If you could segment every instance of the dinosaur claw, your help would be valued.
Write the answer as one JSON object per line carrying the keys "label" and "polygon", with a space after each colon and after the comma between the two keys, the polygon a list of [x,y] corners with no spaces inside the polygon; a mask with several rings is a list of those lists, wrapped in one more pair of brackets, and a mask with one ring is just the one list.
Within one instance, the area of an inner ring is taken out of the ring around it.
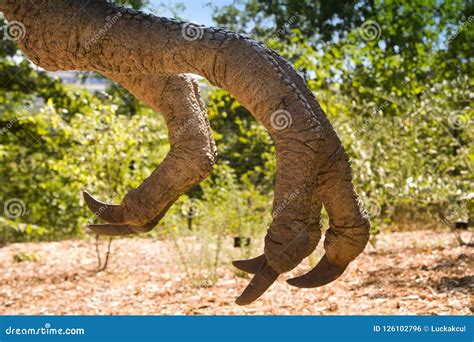
{"label": "dinosaur claw", "polygon": [[327,284],[335,280],[342,275],[345,270],[347,266],[343,267],[337,265],[329,261],[329,260],[325,254],[323,257],[316,266],[316,267],[307,273],[301,276],[293,278],[287,280],[287,283],[293,286],[301,288],[310,288],[319,287]]}
{"label": "dinosaur claw", "polygon": [[149,231],[153,229],[156,225],[160,219],[155,219],[150,222],[142,226],[134,226],[127,224],[94,224],[86,226],[86,230],[88,230],[99,235],[116,236],[122,236],[135,234]]}
{"label": "dinosaur claw", "polygon": [[102,202],[96,199],[85,190],[83,190],[83,196],[86,203],[88,207],[94,214],[98,218],[109,223],[115,224],[119,224],[124,223],[123,217],[122,206],[120,205],[109,204],[104,202]]}
{"label": "dinosaur claw", "polygon": [[259,256],[251,259],[243,260],[236,260],[232,262],[233,266],[245,272],[253,274],[256,274],[266,262],[266,258],[264,254],[263,254]]}
{"label": "dinosaur claw", "polygon": [[269,266],[265,261],[263,266],[261,269],[252,279],[241,295],[237,298],[235,302],[239,305],[247,305],[251,303],[260,297],[275,281],[278,277],[279,273]]}

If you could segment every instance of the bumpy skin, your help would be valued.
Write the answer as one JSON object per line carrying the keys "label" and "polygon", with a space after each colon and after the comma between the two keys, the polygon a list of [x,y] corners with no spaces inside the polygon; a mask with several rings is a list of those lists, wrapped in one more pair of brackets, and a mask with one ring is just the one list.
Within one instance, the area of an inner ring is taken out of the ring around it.
{"label": "bumpy skin", "polygon": [[[327,232],[324,245],[326,254],[317,267],[307,275],[288,281],[295,286],[310,287],[323,285],[337,278],[357,255],[363,251],[369,236],[369,220],[353,188],[348,158],[337,136],[313,95],[291,65],[275,52],[258,43],[240,35],[220,29],[191,26],[187,23],[118,7],[101,0],[0,0],[0,9],[9,21],[19,21],[26,27],[26,34],[19,42],[20,47],[34,63],[48,70],[69,70],[96,71],[121,84],[142,101],[164,114],[169,128],[171,150],[165,160],[140,186],[129,193],[119,205],[103,204],[84,194],[89,207],[110,224],[90,226],[93,231],[109,235],[123,235],[152,229],[181,194],[210,174],[215,158],[215,146],[196,82],[185,74],[192,73],[206,77],[213,85],[226,89],[264,125],[274,140],[277,153],[277,169],[272,223],[265,238],[265,254],[253,261],[239,261],[235,265],[256,275],[236,303],[248,304],[260,296],[280,274],[291,270],[314,250],[320,239],[320,220],[321,202],[330,216],[330,228]],[[190,37],[185,33],[193,29],[197,36]]]}

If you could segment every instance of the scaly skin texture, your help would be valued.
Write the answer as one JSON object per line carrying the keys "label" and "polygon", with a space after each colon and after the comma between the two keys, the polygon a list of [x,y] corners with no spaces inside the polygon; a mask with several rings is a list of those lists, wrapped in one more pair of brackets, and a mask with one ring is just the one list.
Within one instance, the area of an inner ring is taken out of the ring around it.
{"label": "scaly skin texture", "polygon": [[226,89],[264,125],[271,135],[277,150],[277,169],[272,223],[265,238],[264,255],[253,260],[235,262],[236,266],[255,275],[249,285],[237,300],[237,304],[248,304],[264,293],[280,274],[291,270],[315,249],[321,237],[320,212],[323,203],[330,217],[330,228],[327,232],[324,245],[326,254],[314,270],[303,276],[289,280],[290,284],[301,287],[321,286],[337,278],[354,258],[363,251],[369,236],[369,220],[353,187],[348,158],[337,136],[313,95],[291,65],[275,52],[258,43],[240,35],[220,29],[191,26],[187,23],[118,7],[101,0],[0,0],[0,9],[9,21],[20,21],[26,29],[26,34],[19,42],[20,47],[34,63],[48,70],[70,70],[95,71],[121,84],[139,99],[164,115],[169,129],[171,150],[161,165],[136,189],[127,194],[120,205],[112,205],[99,202],[86,193],[85,198],[90,209],[109,224],[89,226],[97,233],[108,235],[123,235],[150,230],[155,226],[178,197],[210,174],[215,160],[215,145],[196,82],[187,73],[198,74],[208,79],[213,85]]}

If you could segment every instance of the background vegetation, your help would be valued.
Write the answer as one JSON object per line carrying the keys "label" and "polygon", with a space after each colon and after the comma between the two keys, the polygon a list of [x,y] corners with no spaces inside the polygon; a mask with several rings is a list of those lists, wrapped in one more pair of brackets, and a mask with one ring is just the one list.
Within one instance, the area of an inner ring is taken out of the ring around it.
{"label": "background vegetation", "polygon": [[[229,28],[263,42],[287,58],[305,78],[332,122],[351,158],[356,185],[373,218],[374,233],[386,227],[422,222],[440,227],[438,212],[454,217],[472,211],[471,202],[465,200],[472,189],[472,163],[474,159],[472,140],[472,46],[474,39],[472,2],[457,0],[376,1],[372,0],[302,1],[246,0],[213,10],[216,25]],[[0,38],[0,242],[80,238],[85,236],[83,227],[93,219],[81,199],[80,190],[85,188],[104,199],[119,201],[126,192],[135,187],[160,163],[168,149],[166,126],[160,115],[143,106],[120,87],[112,86],[107,92],[92,94],[82,89],[69,87],[27,62],[12,40]],[[269,224],[275,163],[272,142],[265,130],[226,92],[206,86],[204,94],[220,157],[212,176],[181,198],[151,235],[167,234],[171,241],[177,236],[195,235],[207,244],[212,240],[212,253],[208,253],[209,258],[220,258],[222,239],[230,237],[255,237],[248,248],[242,249],[239,253],[247,254]],[[120,1],[138,8],[148,5],[142,1]],[[193,206],[194,214],[190,222],[188,207]]]}

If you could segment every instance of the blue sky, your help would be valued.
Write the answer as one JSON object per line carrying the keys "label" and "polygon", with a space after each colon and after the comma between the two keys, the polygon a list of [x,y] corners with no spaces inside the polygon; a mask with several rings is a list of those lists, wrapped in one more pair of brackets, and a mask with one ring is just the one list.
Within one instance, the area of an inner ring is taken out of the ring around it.
{"label": "blue sky", "polygon": [[[184,3],[186,7],[185,11],[181,15],[181,17],[186,20],[209,26],[213,25],[212,18],[212,11],[210,7],[206,6],[207,3],[211,3],[216,6],[222,6],[230,4],[234,1],[230,0],[186,0],[188,1],[180,0],[152,0],[151,2],[152,6],[157,6],[162,3],[166,5],[170,5],[172,8],[175,3],[179,2]],[[163,10],[161,6],[159,12],[153,11],[156,15],[169,17],[173,14],[169,11]]]}

